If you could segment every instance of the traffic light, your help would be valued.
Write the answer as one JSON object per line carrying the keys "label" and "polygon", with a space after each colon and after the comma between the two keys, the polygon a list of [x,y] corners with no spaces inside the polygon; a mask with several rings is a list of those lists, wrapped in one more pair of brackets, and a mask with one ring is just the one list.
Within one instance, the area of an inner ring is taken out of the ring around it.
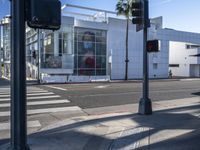
{"label": "traffic light", "polygon": [[157,40],[149,40],[151,41],[147,41],[147,52],[159,52],[160,48],[159,49],[160,45],[159,47],[159,41]]}
{"label": "traffic light", "polygon": [[148,2],[147,0],[134,0],[136,1],[132,2],[132,23],[135,24],[136,24],[136,31],[139,31],[143,29],[144,28],[150,27],[149,13],[149,9]]}
{"label": "traffic light", "polygon": [[132,23],[135,24],[143,24],[143,18],[144,20],[143,13],[143,5],[142,1],[135,1],[137,2],[133,2],[132,5],[132,17],[133,15]]}
{"label": "traffic light", "polygon": [[58,0],[27,0],[26,10],[27,19],[27,23],[29,27],[33,28],[48,29],[53,30],[57,30],[60,28],[61,22],[61,2]]}

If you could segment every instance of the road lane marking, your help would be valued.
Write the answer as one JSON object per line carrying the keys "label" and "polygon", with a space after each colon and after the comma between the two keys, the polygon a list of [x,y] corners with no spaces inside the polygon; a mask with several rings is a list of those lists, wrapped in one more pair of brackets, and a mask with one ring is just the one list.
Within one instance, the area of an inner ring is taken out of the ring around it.
{"label": "road lane marking", "polygon": [[[27,123],[27,127],[30,128],[36,128],[41,127],[41,125],[39,121],[37,120],[35,121],[28,121]],[[11,129],[10,128],[10,123],[0,123],[0,131],[7,130]]]}
{"label": "road lane marking", "polygon": [[[27,115],[32,115],[46,113],[51,113],[64,112],[68,112],[79,111],[83,110],[79,107],[77,106],[72,106],[68,107],[59,107],[55,108],[39,109],[29,110],[27,111]],[[0,112],[0,117],[6,117],[10,116],[10,111],[6,111],[4,112]]]}
{"label": "road lane marking", "polygon": [[[54,100],[48,101],[50,100],[46,101],[41,101],[31,102],[27,102],[28,107],[29,106],[42,105],[58,104],[61,104],[70,103],[70,101],[66,99],[67,100]],[[0,108],[9,107],[10,107],[10,103],[3,103],[5,104],[0,104]]]}
{"label": "road lane marking", "polygon": [[102,85],[94,87],[95,88],[100,88],[100,89],[109,87],[109,85]]}
{"label": "road lane marking", "polygon": [[46,85],[46,87],[47,87],[59,90],[66,91],[67,91],[67,89],[59,87],[52,86]]}

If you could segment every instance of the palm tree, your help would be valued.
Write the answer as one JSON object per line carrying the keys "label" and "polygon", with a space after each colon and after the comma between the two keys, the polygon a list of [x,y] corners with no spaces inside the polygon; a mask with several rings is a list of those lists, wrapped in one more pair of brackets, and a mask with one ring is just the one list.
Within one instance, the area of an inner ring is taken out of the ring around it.
{"label": "palm tree", "polygon": [[126,52],[125,65],[125,80],[128,80],[128,61],[129,63],[128,54],[128,40],[129,34],[128,36],[129,24],[129,19],[131,15],[131,6],[132,0],[118,0],[118,4],[117,2],[116,7],[117,15],[122,15],[126,17],[127,24],[126,25],[126,50],[125,54]]}

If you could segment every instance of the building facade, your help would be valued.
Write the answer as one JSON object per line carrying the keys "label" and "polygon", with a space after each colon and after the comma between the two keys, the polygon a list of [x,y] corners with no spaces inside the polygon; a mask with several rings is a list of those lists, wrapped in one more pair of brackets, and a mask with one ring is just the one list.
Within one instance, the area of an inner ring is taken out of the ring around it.
{"label": "building facade", "polygon": [[[109,17],[105,14],[110,12],[103,12],[104,19],[101,14],[99,15],[94,15],[92,19],[84,19],[80,17],[70,16],[63,16],[61,28],[57,31],[39,30],[32,29],[28,27],[26,29],[26,43],[27,65],[27,78],[38,79],[43,83],[50,82],[87,82],[94,81],[123,80],[125,77],[125,52],[126,20],[121,18],[113,17]],[[190,55],[196,55],[199,51],[198,46],[200,39],[200,34],[178,31],[170,29],[163,29],[162,24],[162,17],[151,19],[151,26],[148,31],[148,40],[158,39],[160,42],[160,51],[156,53],[148,53],[149,71],[149,78],[168,78],[169,70],[172,70],[173,75],[180,76],[199,76],[199,68],[200,62],[198,57],[190,57]],[[129,33],[128,56],[129,61],[128,66],[128,79],[141,79],[143,74],[143,31],[136,32],[136,26],[129,22]],[[4,65],[7,65],[9,71],[10,59],[10,50],[7,32],[3,32],[3,37]],[[188,48],[193,46],[196,45],[196,49],[192,48],[189,52]],[[9,30],[9,26],[8,28],[4,25],[2,30]],[[4,73],[4,76],[9,77],[9,73]]]}
{"label": "building facade", "polygon": [[10,64],[11,54],[10,37],[10,18],[9,16],[5,16],[1,21],[0,24],[1,29],[0,29],[2,34],[1,35],[1,45],[0,47],[2,48],[1,53],[1,58],[2,62],[0,63],[2,63],[0,68],[1,68],[0,72],[1,72],[0,74],[5,77],[8,78],[10,78],[10,67],[11,69]]}
{"label": "building facade", "polygon": [[[108,18],[108,22],[101,22],[87,21],[65,16],[62,19],[62,26],[59,31],[51,32],[44,32],[42,36],[44,37],[43,45],[40,52],[41,57],[40,64],[40,71],[42,82],[86,82],[94,80],[123,80],[125,76],[125,45],[126,21],[122,19],[112,18]],[[128,79],[138,79],[142,78],[143,54],[143,32],[136,32],[136,27],[130,23],[129,36],[129,58]],[[149,54],[149,60],[150,78],[168,78],[168,73],[169,55],[166,47],[167,41],[161,40],[161,52]],[[152,27],[149,31],[149,38],[152,39],[156,37],[156,33],[155,25],[152,24]]]}
{"label": "building facade", "polygon": [[173,76],[182,77],[200,77],[200,50],[200,35],[199,33],[195,33],[179,31],[171,29],[160,29],[162,30],[158,30],[157,34],[158,38],[168,42],[167,47],[167,48],[169,52],[169,70],[171,70]]}

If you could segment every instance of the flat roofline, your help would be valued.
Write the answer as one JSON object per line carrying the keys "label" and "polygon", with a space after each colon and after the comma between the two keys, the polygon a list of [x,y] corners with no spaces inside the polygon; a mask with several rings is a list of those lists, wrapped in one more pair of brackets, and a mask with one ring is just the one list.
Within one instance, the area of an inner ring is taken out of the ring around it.
{"label": "flat roofline", "polygon": [[67,7],[77,8],[82,9],[94,11],[104,12],[112,14],[118,14],[116,12],[112,11],[111,11],[100,9],[89,7],[82,6],[70,4],[64,4],[61,8],[61,10],[63,10]]}
{"label": "flat roofline", "polygon": [[[72,16],[77,19],[89,21],[100,22],[108,22],[108,17],[110,16],[117,15],[117,13],[113,11],[106,10],[95,8],[82,6],[70,4],[66,4],[62,6],[61,9],[63,16],[66,15],[68,15]],[[77,13],[77,9],[79,10]],[[70,10],[70,8],[71,8],[73,9]],[[69,9],[67,9],[68,7]]]}
{"label": "flat roofline", "polygon": [[170,28],[163,28],[161,29],[170,31],[179,32],[192,34],[198,34],[199,36],[200,32],[190,31],[181,30]]}

